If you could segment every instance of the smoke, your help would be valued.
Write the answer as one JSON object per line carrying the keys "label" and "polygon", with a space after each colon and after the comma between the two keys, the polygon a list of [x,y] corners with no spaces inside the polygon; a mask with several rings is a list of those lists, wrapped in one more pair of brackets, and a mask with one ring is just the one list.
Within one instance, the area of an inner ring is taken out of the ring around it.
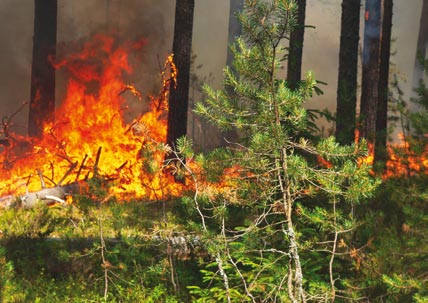
{"label": "smoke", "polygon": [[[93,35],[101,33],[115,36],[119,44],[131,41],[146,41],[145,45],[141,50],[131,53],[129,59],[133,69],[133,73],[125,77],[125,81],[133,84],[142,92],[143,96],[154,95],[159,91],[162,83],[160,76],[160,68],[171,51],[175,3],[170,0],[97,0],[86,1],[82,0],[77,1],[59,0],[58,29],[58,58],[66,57],[71,49],[76,49],[90,39]],[[128,120],[136,117],[136,112],[143,112],[147,107],[147,103],[142,103],[131,96],[127,96],[129,109],[125,114]],[[68,75],[58,70],[57,75],[58,82],[57,91],[57,104],[63,98]]]}
{"label": "smoke", "polygon": [[[175,1],[171,0],[58,0],[58,57],[65,57],[71,45],[88,40],[94,33],[115,31],[121,41],[144,38],[147,42],[141,53],[133,55],[134,73],[127,78],[145,95],[158,92],[159,86],[159,67],[171,51],[175,6]],[[23,101],[29,101],[33,26],[34,18],[34,0],[0,0],[0,38],[2,46],[0,50],[0,117],[12,114]],[[314,70],[317,78],[328,83],[328,87],[323,85],[324,95],[315,97],[306,105],[311,108],[328,108],[334,112],[335,108],[339,42],[341,0],[307,0],[307,23],[317,28],[306,30],[303,58],[303,71]],[[195,10],[193,42],[193,51],[196,56],[194,69],[200,79],[205,79],[215,87],[220,87],[223,78],[222,71],[226,62],[229,0],[195,0]],[[396,54],[392,59],[400,73],[411,76],[413,72],[413,66],[419,19],[422,0],[394,1],[393,34],[394,42],[392,46]],[[29,109],[25,108],[13,120],[15,126],[14,131],[26,132],[24,127],[27,123]],[[61,102],[65,87],[66,75],[60,70],[57,74],[57,105]],[[403,88],[410,92],[411,84]],[[141,104],[136,104],[135,108],[140,110]]]}
{"label": "smoke", "polygon": [[[18,1],[10,0],[2,0],[0,3],[0,18],[1,22],[0,29],[0,37],[2,46],[0,50],[0,118],[13,114],[23,102],[29,101],[30,89],[31,57],[32,52],[33,18],[32,18],[34,11],[33,1],[29,0],[22,0]],[[22,114],[17,116],[14,120],[17,129],[26,132],[25,126],[27,122],[27,111],[25,107]]]}
{"label": "smoke", "polygon": [[[143,39],[147,42],[141,53],[132,55],[131,60],[134,66],[134,72],[127,80],[134,83],[146,95],[156,93],[161,83],[159,75],[160,71],[159,67],[171,51],[175,2],[170,0],[58,0],[57,55],[59,59],[66,57],[71,49],[76,50],[95,34],[100,33],[113,33],[117,36],[119,41]],[[2,44],[0,55],[0,117],[12,115],[22,102],[29,101],[30,95],[30,83],[32,52],[32,43],[34,16],[34,0],[0,0],[0,37]],[[26,133],[26,127],[28,116],[28,107],[24,107],[22,111],[14,117],[12,130],[21,133]],[[58,106],[65,93],[67,75],[64,71],[58,70],[57,75],[56,102]]]}

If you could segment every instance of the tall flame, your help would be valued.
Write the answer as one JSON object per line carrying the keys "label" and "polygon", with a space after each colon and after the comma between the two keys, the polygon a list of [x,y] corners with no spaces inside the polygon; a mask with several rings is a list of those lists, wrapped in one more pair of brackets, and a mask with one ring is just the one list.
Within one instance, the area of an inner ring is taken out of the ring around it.
{"label": "tall flame", "polygon": [[[140,49],[143,43],[129,43],[124,47],[118,47],[113,38],[99,35],[87,43],[82,50],[61,61],[55,63],[56,67],[66,69],[70,75],[64,100],[55,113],[55,122],[45,125],[43,137],[38,140],[14,136],[10,140],[10,146],[5,146],[0,155],[1,166],[0,171],[0,197],[8,194],[17,195],[26,191],[36,191],[41,189],[43,179],[47,181],[46,187],[55,185],[65,176],[63,184],[90,178],[96,173],[112,181],[108,191],[115,195],[152,199],[164,198],[171,195],[178,195],[183,188],[183,184],[170,181],[171,176],[162,172],[162,165],[164,154],[162,147],[166,137],[166,128],[164,100],[151,100],[150,111],[137,115],[131,124],[125,123],[123,117],[125,106],[124,91],[130,91],[141,101],[141,94],[134,86],[122,80],[125,75],[131,73],[132,68],[128,60],[128,52]],[[161,98],[167,97],[163,90]],[[168,62],[172,63],[171,56]]]}

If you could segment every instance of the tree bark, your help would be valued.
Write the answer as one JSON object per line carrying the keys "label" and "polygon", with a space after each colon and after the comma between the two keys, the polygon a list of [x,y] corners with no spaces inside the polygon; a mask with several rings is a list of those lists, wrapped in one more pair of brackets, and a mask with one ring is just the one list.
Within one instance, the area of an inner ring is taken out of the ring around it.
{"label": "tree bark", "polygon": [[355,135],[356,119],[357,89],[358,51],[360,23],[360,12],[361,0],[342,0],[341,30],[340,43],[338,80],[337,91],[336,126],[336,138],[339,143],[344,144],[350,144],[354,142]]}
{"label": "tree bark", "polygon": [[43,133],[43,126],[46,122],[50,122],[54,120],[55,98],[55,70],[51,62],[55,59],[56,50],[57,14],[57,0],[35,0],[34,32],[33,41],[33,50],[31,80],[31,91],[29,117],[28,132],[30,136],[37,137],[41,137]]}
{"label": "tree bark", "polygon": [[379,95],[377,108],[376,131],[374,162],[381,164],[378,170],[384,170],[387,158],[387,151],[386,147],[387,141],[387,122],[388,100],[389,95],[388,93],[389,75],[390,53],[392,21],[393,9],[393,0],[382,0],[382,29],[381,38],[380,61],[380,68],[378,90]]}
{"label": "tree bark", "polygon": [[365,138],[373,146],[376,136],[376,127],[377,109],[379,93],[378,94],[380,63],[379,57],[380,53],[381,14],[381,0],[366,0],[364,38],[364,42],[362,63],[362,89],[360,114],[361,124],[360,135]]}
{"label": "tree bark", "polygon": [[167,144],[174,146],[177,139],[187,134],[187,116],[189,97],[189,85],[190,73],[191,53],[193,26],[194,0],[177,0],[176,5],[174,30],[173,47],[174,61],[178,70],[177,81],[176,85],[171,83],[169,99],[168,123],[167,132]]}
{"label": "tree bark", "polygon": [[289,88],[293,90],[297,89],[301,79],[302,56],[303,48],[304,36],[305,24],[305,20],[306,0],[298,0],[296,5],[298,5],[296,18],[297,20],[295,28],[291,30],[289,45],[289,49],[287,69],[287,81]]}

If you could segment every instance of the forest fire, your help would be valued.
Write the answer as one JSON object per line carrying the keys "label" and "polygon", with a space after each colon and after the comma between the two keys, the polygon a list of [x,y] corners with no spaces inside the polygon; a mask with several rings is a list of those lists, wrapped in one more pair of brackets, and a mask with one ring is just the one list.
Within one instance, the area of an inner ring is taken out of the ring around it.
{"label": "forest fire", "polygon": [[428,156],[426,151],[419,155],[418,155],[411,151],[410,144],[406,141],[403,140],[402,143],[394,145],[388,147],[388,160],[386,164],[386,171],[383,177],[388,177],[405,175],[409,176],[419,172],[426,172],[428,168]]}
{"label": "forest fire", "polygon": [[[428,155],[426,151],[420,155],[416,155],[413,151],[412,153],[410,145],[407,141],[405,141],[402,135],[399,135],[401,143],[391,144],[387,146],[387,153],[388,157],[386,162],[385,169],[381,175],[383,179],[394,177],[405,176],[410,176],[416,173],[421,172],[426,172],[428,169]],[[367,157],[359,159],[360,163],[364,162],[368,164],[373,165],[374,161],[374,149],[372,145],[369,145],[369,153]]]}
{"label": "forest fire", "polygon": [[[56,68],[63,68],[70,74],[65,99],[55,113],[55,122],[45,125],[43,137],[39,139],[34,139],[8,134],[8,144],[4,144],[0,157],[1,166],[0,181],[0,197],[10,196],[17,197],[26,193],[40,191],[43,187],[50,188],[72,183],[79,190],[83,189],[78,185],[99,176],[101,181],[106,181],[109,194],[125,199],[126,197],[137,198],[158,199],[178,195],[183,189],[184,185],[170,180],[172,176],[163,172],[162,166],[165,153],[166,124],[164,92],[158,101],[152,97],[149,111],[136,116],[131,123],[126,123],[122,117],[126,107],[124,94],[133,94],[141,102],[142,96],[135,87],[123,81],[123,75],[132,72],[128,59],[128,51],[141,48],[142,43],[135,43],[122,47],[117,47],[113,38],[97,35],[92,41],[88,42],[80,52],[72,55],[62,61],[56,62]],[[170,57],[167,64],[172,64]],[[169,65],[164,68],[169,69]]]}

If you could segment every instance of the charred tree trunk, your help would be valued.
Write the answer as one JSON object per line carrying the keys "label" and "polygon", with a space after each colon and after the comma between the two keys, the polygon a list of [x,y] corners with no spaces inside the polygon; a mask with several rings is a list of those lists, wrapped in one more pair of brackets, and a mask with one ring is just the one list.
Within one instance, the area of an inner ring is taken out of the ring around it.
{"label": "charred tree trunk", "polygon": [[423,78],[423,69],[421,65],[420,59],[426,58],[426,55],[428,43],[428,0],[423,0],[421,16],[420,20],[418,37],[414,68],[414,75],[413,84],[415,88],[419,85],[419,81]]}
{"label": "charred tree trunk", "polygon": [[381,38],[380,61],[380,66],[378,90],[379,95],[378,100],[376,126],[376,133],[375,148],[374,161],[379,164],[378,170],[383,170],[387,159],[387,151],[386,147],[387,141],[387,122],[388,100],[389,95],[388,92],[389,74],[390,52],[392,22],[393,8],[393,0],[382,0],[382,29]]}
{"label": "charred tree trunk", "polygon": [[342,144],[349,144],[353,143],[355,137],[356,117],[357,89],[358,51],[360,19],[360,12],[361,0],[342,0],[341,30],[340,43],[338,80],[337,93],[336,124],[336,137],[338,142]]}
{"label": "charred tree trunk", "polygon": [[55,70],[51,62],[55,58],[56,52],[57,13],[57,0],[35,0],[34,32],[33,41],[32,74],[31,72],[31,90],[28,131],[29,135],[35,137],[41,137],[43,133],[43,125],[47,122],[53,121],[54,117],[55,101]]}
{"label": "charred tree trunk", "polygon": [[290,35],[289,48],[288,60],[287,71],[287,82],[289,87],[293,90],[297,89],[301,79],[302,54],[303,48],[304,36],[305,24],[305,20],[306,0],[298,0],[297,3],[298,7],[297,12],[297,20],[295,28],[292,31]]}
{"label": "charred tree trunk", "polygon": [[379,95],[378,90],[379,83],[380,59],[379,60],[380,48],[381,18],[381,0],[366,0],[365,17],[364,40],[362,64],[362,84],[361,107],[360,114],[361,124],[360,135],[365,138],[373,145],[376,137],[376,124],[378,100]]}
{"label": "charred tree trunk", "polygon": [[191,53],[193,26],[194,0],[177,0],[176,5],[174,30],[173,47],[174,61],[178,70],[177,81],[176,85],[171,83],[169,99],[168,123],[167,132],[167,144],[174,146],[178,138],[187,134],[187,117],[189,97],[189,85],[190,73]]}

